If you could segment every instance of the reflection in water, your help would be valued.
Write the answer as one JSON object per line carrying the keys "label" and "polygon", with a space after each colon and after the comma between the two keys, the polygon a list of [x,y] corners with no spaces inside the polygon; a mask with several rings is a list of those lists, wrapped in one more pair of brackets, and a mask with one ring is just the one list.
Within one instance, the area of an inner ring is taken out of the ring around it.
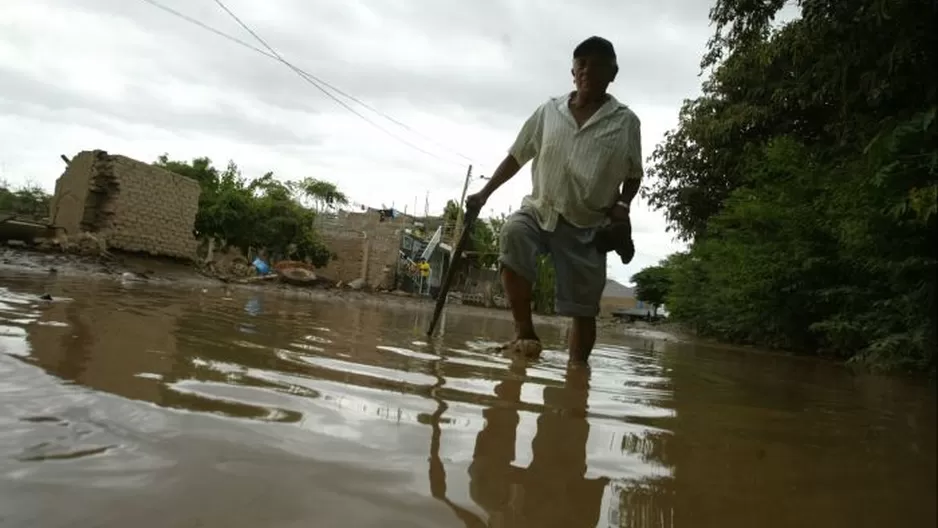
{"label": "reflection in water", "polygon": [[[444,337],[423,343],[429,309],[349,303],[340,299],[290,299],[274,293],[158,289],[141,282],[130,289],[106,282],[6,276],[0,286],[0,526],[270,526],[663,527],[930,526],[935,522],[935,398],[931,387],[908,381],[852,376],[838,366],[803,360],[607,335],[591,360],[592,370],[567,370],[565,353],[549,349],[538,362],[518,363],[484,352],[486,344],[510,333],[510,321],[453,309],[446,313]],[[561,329],[543,333],[562,350]],[[47,290],[57,301],[43,302],[36,295]]]}
{"label": "reflection in water", "polygon": [[498,401],[482,412],[486,424],[477,436],[469,470],[471,498],[487,512],[489,521],[488,525],[478,516],[455,504],[446,497],[446,475],[439,453],[440,434],[439,421],[446,409],[445,401],[439,400],[439,408],[431,419],[432,427],[430,478],[433,496],[445,502],[468,527],[485,526],[500,527],[594,527],[598,523],[604,490],[608,483],[608,478],[586,478],[586,447],[589,430],[587,411],[589,369],[568,368],[563,386],[544,388],[545,411],[537,418],[537,432],[532,443],[533,459],[527,468],[514,467],[517,430],[519,423],[518,405],[521,401],[521,388],[525,378],[526,363],[516,359],[509,368],[511,374],[496,386],[495,391]]}
{"label": "reflection in water", "polygon": [[488,511],[493,526],[525,526],[594,527],[599,519],[603,492],[608,482],[606,478],[586,478],[586,445],[589,434],[589,425],[586,418],[588,390],[588,370],[580,368],[567,369],[564,385],[557,387],[545,387],[544,392],[545,409],[537,419],[537,429],[531,446],[533,455],[530,465],[523,469],[513,466],[516,431],[519,419],[515,404],[520,403],[521,387],[526,374],[523,364],[514,364],[511,370],[513,375],[500,383],[495,391],[501,402],[485,411],[486,425],[477,437],[473,460],[469,470],[473,499]]}
{"label": "reflection in water", "polygon": [[485,527],[486,523],[472,512],[456,504],[447,497],[446,476],[446,471],[440,455],[440,447],[442,430],[440,426],[441,420],[448,407],[446,401],[438,397],[436,392],[445,382],[445,378],[440,374],[437,381],[431,391],[432,397],[437,401],[438,407],[430,417],[429,422],[431,429],[429,468],[429,481],[431,495],[448,506],[467,527]]}

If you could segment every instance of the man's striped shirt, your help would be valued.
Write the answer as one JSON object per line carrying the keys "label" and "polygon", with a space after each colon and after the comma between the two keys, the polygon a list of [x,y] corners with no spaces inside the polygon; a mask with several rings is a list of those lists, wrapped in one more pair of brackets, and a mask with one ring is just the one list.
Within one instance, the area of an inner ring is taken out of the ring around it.
{"label": "man's striped shirt", "polygon": [[642,169],[640,120],[628,107],[609,95],[607,100],[583,126],[579,129],[568,105],[570,94],[553,98],[538,108],[526,122],[509,152],[521,166],[532,160],[532,193],[524,198],[523,205],[534,210],[540,225],[545,231],[553,231],[560,215],[574,226],[586,228],[599,226],[606,220],[608,211],[619,198],[621,185],[628,179],[642,179]]}

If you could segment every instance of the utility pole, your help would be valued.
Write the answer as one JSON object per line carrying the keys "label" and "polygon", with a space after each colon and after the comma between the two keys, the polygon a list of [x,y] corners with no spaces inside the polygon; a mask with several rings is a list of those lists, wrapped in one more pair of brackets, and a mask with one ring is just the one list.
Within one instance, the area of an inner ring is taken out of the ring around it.
{"label": "utility pole", "polygon": [[472,165],[470,164],[467,171],[457,213],[457,220],[452,241],[453,247],[455,247],[455,245],[461,235],[464,217],[464,205],[470,179],[471,179],[472,169]]}

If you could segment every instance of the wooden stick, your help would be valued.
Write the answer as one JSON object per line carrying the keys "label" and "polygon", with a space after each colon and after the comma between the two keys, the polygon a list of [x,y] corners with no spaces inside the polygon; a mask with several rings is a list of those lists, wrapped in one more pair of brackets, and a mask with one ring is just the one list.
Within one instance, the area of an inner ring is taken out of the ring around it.
{"label": "wooden stick", "polygon": [[433,315],[427,333],[428,338],[432,336],[448,297],[448,293],[450,288],[458,266],[462,258],[462,254],[469,239],[472,226],[479,214],[479,210],[467,209],[461,233],[453,252],[450,264],[439,291]]}

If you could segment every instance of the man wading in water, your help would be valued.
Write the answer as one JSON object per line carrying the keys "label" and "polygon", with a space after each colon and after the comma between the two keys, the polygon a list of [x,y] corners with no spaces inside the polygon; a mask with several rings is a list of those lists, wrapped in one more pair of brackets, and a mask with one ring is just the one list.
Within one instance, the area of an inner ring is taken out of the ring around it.
{"label": "man wading in water", "polygon": [[591,353],[596,337],[596,321],[606,280],[606,253],[614,249],[626,264],[634,255],[629,217],[629,205],[638,190],[642,176],[640,121],[630,109],[605,92],[618,73],[615,50],[608,40],[593,36],[574,49],[572,73],[576,90],[570,94],[551,99],[537,109],[525,123],[510,151],[481,191],[467,198],[467,208],[481,208],[494,191],[516,174],[524,164],[532,160],[532,193],[524,198],[521,208],[507,219],[500,236],[500,261],[502,282],[510,303],[516,330],[515,340],[503,346],[502,350],[532,358],[540,354],[542,347],[533,325],[531,309],[532,287],[536,280],[537,257],[549,253],[556,271],[556,313],[573,318],[569,338],[569,357],[572,362],[585,362]]}

